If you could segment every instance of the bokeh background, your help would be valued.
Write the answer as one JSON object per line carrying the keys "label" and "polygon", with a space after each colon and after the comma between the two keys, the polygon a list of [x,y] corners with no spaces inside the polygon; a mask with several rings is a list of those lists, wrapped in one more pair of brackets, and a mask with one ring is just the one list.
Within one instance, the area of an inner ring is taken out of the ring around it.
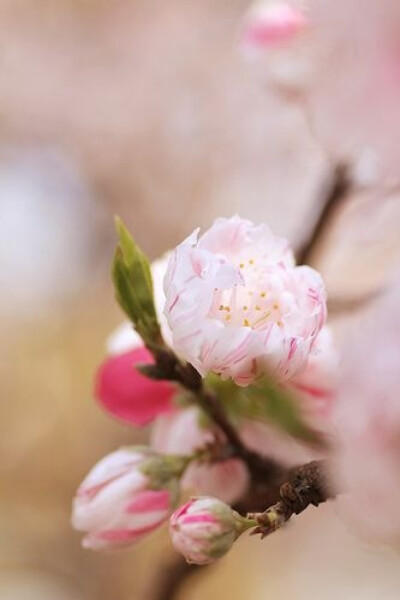
{"label": "bokeh background", "polygon": [[[249,3],[239,0],[0,0],[0,412],[2,425],[0,439],[0,600],[151,600],[174,555],[163,532],[122,554],[98,555],[83,550],[69,523],[71,498],[82,477],[99,458],[119,445],[146,438],[146,432],[138,433],[109,419],[92,401],[92,377],[105,352],[105,337],[123,320],[114,300],[108,272],[114,246],[113,213],[121,215],[151,259],[173,246],[198,225],[208,226],[215,217],[236,213],[267,224],[298,246],[311,230],[332,168],[343,160],[351,167],[357,184],[335,216],[325,239],[313,256],[313,264],[323,272],[331,301],[332,323],[342,344],[372,296],[380,291],[400,259],[400,111],[400,18],[397,0],[313,0],[309,7],[312,28],[297,47],[263,57],[250,56],[240,45],[241,28]],[[227,558],[207,572],[200,568],[180,591],[180,600],[232,600],[397,599],[400,594],[398,555],[360,543],[338,518],[333,505],[310,510],[269,540],[242,539]]]}

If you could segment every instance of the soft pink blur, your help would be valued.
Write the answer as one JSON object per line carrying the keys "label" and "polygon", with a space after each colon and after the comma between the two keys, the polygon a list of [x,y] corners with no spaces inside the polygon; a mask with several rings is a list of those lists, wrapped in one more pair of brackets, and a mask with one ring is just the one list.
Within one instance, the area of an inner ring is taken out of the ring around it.
{"label": "soft pink blur", "polygon": [[266,0],[257,0],[251,8],[245,22],[242,41],[245,47],[259,49],[268,48],[275,44],[284,43],[299,34],[307,25],[307,19],[305,13],[296,6],[286,2]]}
{"label": "soft pink blur", "polygon": [[334,468],[338,488],[346,493],[340,501],[344,513],[352,524],[369,538],[398,545],[400,541],[400,517],[398,507],[400,495],[400,403],[398,397],[398,390],[400,386],[400,287],[398,277],[394,287],[349,342],[349,348],[344,353],[342,363],[343,373],[336,412],[339,443],[337,462]]}

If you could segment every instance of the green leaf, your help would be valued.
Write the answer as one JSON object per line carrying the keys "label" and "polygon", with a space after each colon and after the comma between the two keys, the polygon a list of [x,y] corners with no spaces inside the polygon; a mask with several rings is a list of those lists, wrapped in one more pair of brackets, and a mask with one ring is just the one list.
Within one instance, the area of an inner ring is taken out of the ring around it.
{"label": "green leaf", "polygon": [[260,420],[265,419],[279,426],[287,433],[293,437],[312,444],[318,445],[322,445],[322,441],[319,435],[304,422],[299,404],[295,397],[289,392],[274,382],[264,379],[262,383],[245,388],[244,393],[248,400],[247,413],[249,417]]}
{"label": "green leaf", "polygon": [[233,423],[238,422],[244,418],[267,422],[277,426],[293,437],[314,445],[322,445],[322,441],[316,432],[311,429],[304,421],[298,399],[288,391],[271,379],[265,377],[255,385],[243,388],[238,386],[231,380],[223,380],[215,374],[209,374],[206,378],[206,384],[212,388]]}
{"label": "green leaf", "polygon": [[117,301],[132,322],[135,328],[146,344],[153,345],[161,340],[161,334],[154,303],[153,288],[150,266],[148,259],[138,246],[120,218],[116,217],[115,222],[119,240],[113,263],[112,274]]}

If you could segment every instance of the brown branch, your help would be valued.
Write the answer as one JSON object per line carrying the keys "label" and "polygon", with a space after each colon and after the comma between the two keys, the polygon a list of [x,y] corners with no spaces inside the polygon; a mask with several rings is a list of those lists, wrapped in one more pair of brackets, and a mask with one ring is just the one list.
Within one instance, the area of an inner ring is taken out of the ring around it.
{"label": "brown branch", "polygon": [[313,461],[292,470],[287,481],[280,488],[278,501],[262,513],[250,514],[249,517],[253,518],[257,521],[258,525],[253,532],[255,534],[261,534],[262,538],[282,527],[294,514],[298,515],[311,505],[316,506],[335,496],[335,494],[331,488],[329,482],[327,461],[320,461]]}
{"label": "brown branch", "polygon": [[199,569],[196,566],[188,564],[180,555],[176,554],[171,559],[158,567],[157,572],[157,577],[151,581],[151,587],[146,590],[144,600],[175,600],[178,593],[189,577]]}
{"label": "brown branch", "polygon": [[348,167],[346,165],[340,164],[334,168],[328,188],[324,190],[321,210],[317,219],[306,241],[302,244],[297,253],[297,262],[299,265],[311,263],[310,262],[316,248],[324,237],[330,225],[332,218],[337,210],[339,205],[343,202],[351,189],[352,185]]}
{"label": "brown branch", "polygon": [[182,363],[172,351],[164,346],[149,347],[156,361],[156,365],[144,366],[140,370],[149,377],[173,381],[178,383],[193,394],[193,399],[224,435],[232,450],[232,455],[242,459],[247,465],[254,479],[259,480],[276,481],[282,473],[282,469],[275,461],[263,457],[247,448],[241,439],[237,431],[230,421],[222,405],[212,390],[207,389],[200,374],[188,363]]}
{"label": "brown branch", "polygon": [[379,288],[371,291],[362,296],[351,298],[352,297],[344,298],[346,297],[340,298],[340,297],[328,299],[328,313],[331,318],[339,316],[345,313],[347,313],[362,309],[381,297],[385,293],[385,289]]}

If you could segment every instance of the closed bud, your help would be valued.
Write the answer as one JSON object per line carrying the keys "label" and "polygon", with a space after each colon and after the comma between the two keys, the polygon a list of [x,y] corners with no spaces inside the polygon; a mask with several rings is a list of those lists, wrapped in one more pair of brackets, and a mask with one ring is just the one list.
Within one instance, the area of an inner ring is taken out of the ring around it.
{"label": "closed bud", "polygon": [[247,46],[259,49],[266,48],[287,42],[294,38],[307,26],[308,22],[305,14],[301,9],[287,2],[262,0],[253,4],[250,10],[245,23],[243,34],[243,43]]}
{"label": "closed bud", "polygon": [[168,381],[157,381],[150,379],[143,374],[144,366],[150,369],[157,369],[153,358],[150,353],[143,345],[131,350],[109,357],[101,366],[96,376],[95,395],[101,406],[110,414],[118,419],[137,427],[147,425],[160,415],[170,411],[173,405],[172,400],[176,392],[175,386]]}
{"label": "closed bud", "polygon": [[204,565],[212,563],[227,553],[237,538],[248,528],[254,526],[254,522],[242,517],[223,502],[213,497],[199,497],[192,499],[173,514],[170,521],[170,532],[173,544],[177,551],[183,555],[187,562],[199,565]]}
{"label": "closed bud", "polygon": [[79,488],[73,502],[72,524],[78,530],[86,533],[82,543],[84,547],[97,550],[120,548],[130,545],[153,531],[166,521],[177,502],[179,493],[179,479],[189,461],[186,457],[163,456],[146,447],[121,448],[103,458],[89,473]]}

